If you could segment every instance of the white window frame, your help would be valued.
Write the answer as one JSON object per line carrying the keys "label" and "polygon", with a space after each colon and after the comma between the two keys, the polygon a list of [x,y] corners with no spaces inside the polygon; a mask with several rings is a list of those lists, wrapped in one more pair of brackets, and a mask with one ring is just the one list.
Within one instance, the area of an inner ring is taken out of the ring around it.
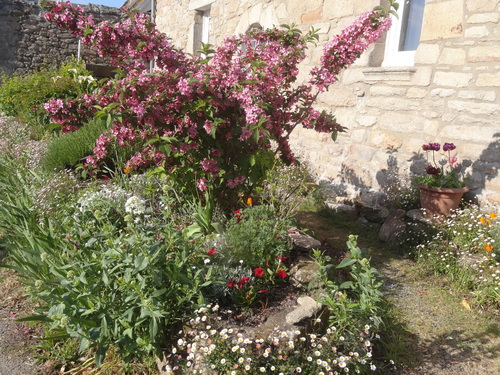
{"label": "white window frame", "polygon": [[[400,40],[402,35],[402,29],[404,20],[403,17],[405,7],[410,3],[406,0],[399,1],[400,6],[397,12],[398,14],[398,18],[391,15],[392,19],[392,25],[390,29],[387,33],[385,45],[384,60],[381,67],[408,66],[413,66],[415,57],[416,50],[412,51],[399,51]],[[420,23],[424,23],[422,19]]]}
{"label": "white window frame", "polygon": [[210,21],[211,19],[210,12],[210,8],[202,10],[202,24],[201,41],[202,43],[207,44],[209,43],[210,29],[211,25]]}

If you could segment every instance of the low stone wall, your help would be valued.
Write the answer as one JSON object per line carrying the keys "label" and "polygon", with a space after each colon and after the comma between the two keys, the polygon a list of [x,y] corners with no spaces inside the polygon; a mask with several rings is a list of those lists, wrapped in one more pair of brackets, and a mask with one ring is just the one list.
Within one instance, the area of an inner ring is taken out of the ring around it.
{"label": "low stone wall", "polygon": [[[58,65],[72,56],[77,57],[78,51],[78,39],[70,33],[61,31],[43,18],[43,11],[36,2],[17,0],[0,0],[0,70],[8,74],[17,73],[22,74],[36,70],[45,65]],[[115,8],[98,5],[82,5],[85,11],[92,13],[97,22],[105,20],[116,21],[121,15],[121,11]],[[82,45],[80,56],[86,63],[102,64],[106,61],[98,57],[95,51],[88,47]]]}

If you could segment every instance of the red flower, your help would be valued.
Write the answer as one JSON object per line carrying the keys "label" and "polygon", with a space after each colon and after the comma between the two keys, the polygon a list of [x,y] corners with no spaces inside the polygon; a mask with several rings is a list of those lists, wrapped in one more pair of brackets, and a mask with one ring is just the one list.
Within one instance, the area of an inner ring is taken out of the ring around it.
{"label": "red flower", "polygon": [[234,213],[236,218],[237,218],[237,222],[240,222],[242,219],[241,215],[241,211],[240,210],[236,210]]}
{"label": "red flower", "polygon": [[267,289],[263,289],[257,292],[258,293],[266,293],[269,291]]}
{"label": "red flower", "polygon": [[277,273],[280,278],[282,278],[282,279],[287,277],[286,271],[284,270],[277,270]]}
{"label": "red flower", "polygon": [[429,165],[426,169],[427,174],[434,175],[439,175],[441,171],[440,170],[440,169]]}
{"label": "red flower", "polygon": [[212,248],[208,250],[207,253],[208,256],[212,256],[215,255],[216,251],[216,249],[214,248]]}
{"label": "red flower", "polygon": [[257,267],[259,268],[255,268],[253,272],[254,272],[254,276],[260,278],[264,276],[264,269],[261,267]]}
{"label": "red flower", "polygon": [[250,277],[242,277],[238,283],[238,286],[241,287],[243,286],[248,282],[249,278]]}
{"label": "red flower", "polygon": [[234,279],[230,279],[230,281],[227,285],[229,288],[234,287],[236,283]]}

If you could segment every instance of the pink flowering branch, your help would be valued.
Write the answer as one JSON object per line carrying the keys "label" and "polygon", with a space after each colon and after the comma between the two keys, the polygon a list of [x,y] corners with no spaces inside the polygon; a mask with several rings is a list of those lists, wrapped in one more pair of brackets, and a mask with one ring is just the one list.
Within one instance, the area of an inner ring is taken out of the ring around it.
{"label": "pink flowering branch", "polygon": [[[311,79],[307,84],[297,85],[298,65],[304,59],[308,43],[318,38],[314,30],[304,34],[290,26],[284,29],[254,30],[244,35],[228,37],[207,59],[190,56],[174,48],[168,38],[157,30],[147,15],[127,13],[125,18],[113,25],[105,21],[96,26],[91,16],[85,16],[80,7],[65,3],[47,3],[46,19],[82,38],[84,43],[97,45],[99,55],[108,55],[123,71],[119,77],[106,83],[99,91],[65,103],[55,100],[48,103],[46,109],[54,121],[63,126],[63,130],[73,130],[80,127],[102,108],[107,108],[115,118],[112,128],[98,139],[93,155],[87,159],[87,166],[98,169],[110,159],[110,150],[114,147],[126,147],[133,152],[126,163],[126,169],[131,170],[157,166],[173,176],[190,180],[202,192],[210,185],[218,189],[235,189],[258,181],[273,154],[277,153],[289,164],[296,160],[289,146],[289,137],[296,126],[301,125],[319,132],[336,133],[344,130],[331,114],[313,109],[317,95],[335,81],[339,72],[347,67],[391,25],[386,11],[374,11],[366,13],[326,44],[320,66],[311,70]],[[147,71],[147,61],[156,60],[157,69],[151,73]],[[277,144],[273,151],[272,144]]]}

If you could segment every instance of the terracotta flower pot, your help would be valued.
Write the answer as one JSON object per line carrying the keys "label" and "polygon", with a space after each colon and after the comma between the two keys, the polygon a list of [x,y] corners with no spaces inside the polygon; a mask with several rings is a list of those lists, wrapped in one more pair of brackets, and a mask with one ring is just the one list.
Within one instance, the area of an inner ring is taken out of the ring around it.
{"label": "terracotta flower pot", "polygon": [[458,188],[440,188],[421,185],[419,186],[421,207],[425,209],[430,215],[448,215],[452,209],[457,209],[463,194],[470,190],[468,187]]}

